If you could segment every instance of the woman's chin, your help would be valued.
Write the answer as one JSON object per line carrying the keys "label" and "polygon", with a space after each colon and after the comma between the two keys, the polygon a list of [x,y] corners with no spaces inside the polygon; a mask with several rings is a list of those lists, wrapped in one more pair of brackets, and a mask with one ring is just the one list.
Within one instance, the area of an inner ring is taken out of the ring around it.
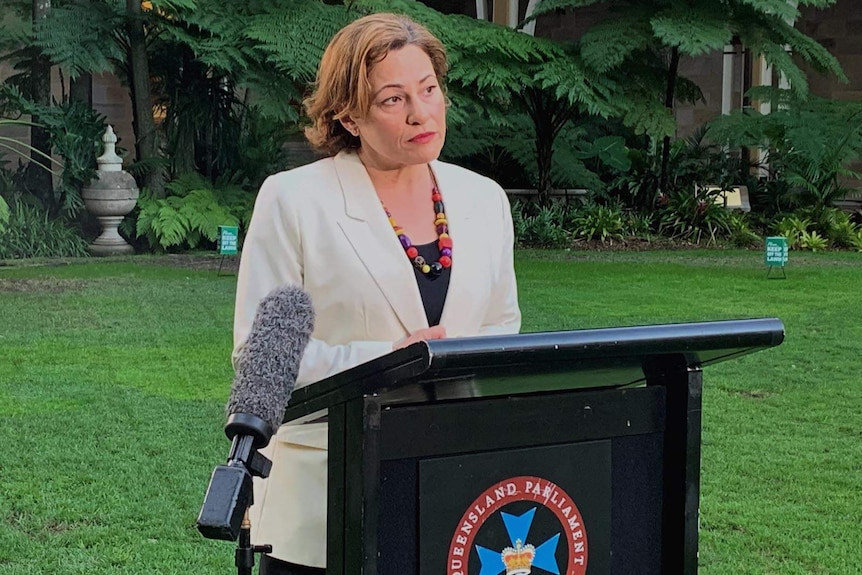
{"label": "woman's chin", "polygon": [[414,149],[410,155],[415,160],[409,163],[419,164],[428,163],[437,159],[441,153],[443,145],[442,140],[419,145]]}

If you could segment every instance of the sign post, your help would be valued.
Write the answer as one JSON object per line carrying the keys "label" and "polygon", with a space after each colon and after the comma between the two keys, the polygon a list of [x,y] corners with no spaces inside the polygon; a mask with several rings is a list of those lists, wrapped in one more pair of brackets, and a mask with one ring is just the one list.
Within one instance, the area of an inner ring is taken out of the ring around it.
{"label": "sign post", "polygon": [[219,268],[217,275],[220,275],[224,257],[230,255],[237,255],[238,251],[238,226],[231,226],[223,225],[218,227],[218,251],[221,256]]}
{"label": "sign post", "polygon": [[786,238],[781,236],[766,237],[765,262],[768,268],[767,278],[770,277],[771,273],[774,268],[779,268],[782,272],[782,279],[786,278],[786,274],[784,268],[788,260],[788,243]]}

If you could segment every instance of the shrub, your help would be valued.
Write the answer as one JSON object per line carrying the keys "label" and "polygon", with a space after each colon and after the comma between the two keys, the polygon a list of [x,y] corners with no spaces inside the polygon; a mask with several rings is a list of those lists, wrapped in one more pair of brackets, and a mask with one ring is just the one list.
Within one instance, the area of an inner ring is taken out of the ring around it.
{"label": "shrub", "polygon": [[820,235],[817,231],[806,231],[801,234],[799,242],[800,247],[803,249],[807,249],[813,251],[825,250],[828,246],[828,240]]}
{"label": "shrub", "polygon": [[773,111],[765,116],[751,109],[736,111],[712,121],[707,135],[714,141],[731,146],[768,147],[770,168],[774,179],[786,183],[773,189],[785,197],[769,199],[775,206],[824,208],[850,191],[841,183],[844,178],[861,178],[862,173],[852,168],[862,152],[862,111],[857,103],[832,101],[812,96],[807,98],[799,97],[788,91],[765,88],[755,88],[748,93],[753,99],[773,101]]}
{"label": "shrub", "polygon": [[850,247],[854,248],[857,252],[862,252],[862,228],[857,228],[855,232],[850,236]]}
{"label": "shrub", "polygon": [[750,228],[746,217],[743,213],[731,212],[727,222],[728,234],[728,239],[733,246],[743,248],[753,247],[761,242],[761,237]]}
{"label": "shrub", "polygon": [[801,247],[800,245],[802,234],[807,233],[811,225],[811,221],[806,218],[801,218],[794,215],[783,217],[777,224],[775,229],[777,234],[786,238],[790,249],[797,249]]}
{"label": "shrub", "polygon": [[852,241],[854,234],[861,228],[851,222],[848,216],[845,213],[845,218],[833,222],[829,227],[827,231],[827,237],[831,244],[835,247],[843,248],[852,247]]}
{"label": "shrub", "polygon": [[572,225],[573,236],[586,240],[597,240],[603,243],[613,240],[621,240],[625,231],[622,208],[616,203],[601,205],[594,202],[588,202],[572,210],[569,220]]}
{"label": "shrub", "polygon": [[633,211],[627,211],[623,213],[624,233],[625,236],[650,240],[653,235],[653,218],[648,214],[640,213]]}
{"label": "shrub", "polygon": [[679,239],[691,241],[700,244],[705,238],[707,245],[716,243],[719,238],[726,237],[730,231],[728,225],[730,213],[727,209],[714,201],[719,191],[708,191],[702,188],[695,193],[684,190],[673,192],[667,196],[665,205],[660,208],[659,223],[659,229],[660,233]]}
{"label": "shrub", "polygon": [[79,257],[88,255],[86,242],[75,230],[69,227],[63,219],[50,217],[47,211],[18,199],[10,204],[8,223],[5,231],[0,230],[0,259],[18,259],[38,257]]}
{"label": "shrub", "polygon": [[512,205],[513,220],[516,242],[523,247],[552,248],[558,248],[567,247],[570,243],[570,236],[565,229],[565,223],[567,211],[565,207],[558,205],[554,205],[539,207],[538,204],[516,200]]}
{"label": "shrub", "polygon": [[96,158],[101,152],[101,139],[106,127],[106,118],[93,110],[89,106],[76,100],[69,99],[46,106],[37,104],[24,97],[14,87],[4,86],[0,91],[0,95],[6,99],[9,109],[6,113],[38,115],[40,125],[49,132],[52,152],[62,157],[62,172],[58,187],[50,195],[43,190],[26,190],[35,197],[54,219],[60,212],[73,218],[84,208],[80,190],[95,177],[97,167]]}
{"label": "shrub", "polygon": [[10,212],[9,207],[5,200],[0,195],[0,236],[5,232],[10,216]]}
{"label": "shrub", "polygon": [[849,214],[840,209],[828,207],[820,208],[813,207],[800,210],[798,213],[809,217],[812,221],[812,228],[829,241],[832,246],[841,248],[850,246],[850,237],[855,231],[857,227],[852,221]]}

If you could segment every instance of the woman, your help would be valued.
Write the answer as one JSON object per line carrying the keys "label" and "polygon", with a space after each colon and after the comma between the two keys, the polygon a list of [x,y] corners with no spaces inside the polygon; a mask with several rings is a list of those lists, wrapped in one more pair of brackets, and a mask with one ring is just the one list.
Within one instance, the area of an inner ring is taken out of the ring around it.
{"label": "woman", "polygon": [[[448,68],[443,45],[425,29],[402,15],[379,14],[361,18],[338,32],[325,51],[313,93],[304,103],[312,124],[305,132],[309,142],[329,158],[268,178],[260,189],[242,255],[236,299],[234,359],[247,337],[259,301],[271,290],[283,284],[299,285],[311,295],[316,315],[315,331],[301,363],[297,386],[311,383],[420,340],[518,332],[520,320],[512,258],[513,232],[508,200],[499,185],[468,170],[436,161],[446,138],[446,98],[443,83]],[[253,541],[273,545],[272,555],[262,559],[261,573],[321,573],[325,565],[326,423],[282,426],[265,451],[274,461],[270,479],[256,483],[252,519]]]}

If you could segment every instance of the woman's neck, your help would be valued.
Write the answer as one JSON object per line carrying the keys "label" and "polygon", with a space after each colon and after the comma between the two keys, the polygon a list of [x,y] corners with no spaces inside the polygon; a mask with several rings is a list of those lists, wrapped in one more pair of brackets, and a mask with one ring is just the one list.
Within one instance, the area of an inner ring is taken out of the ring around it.
{"label": "woman's neck", "polygon": [[381,170],[366,166],[365,168],[377,192],[388,196],[392,193],[398,193],[399,189],[402,193],[409,193],[409,191],[419,188],[423,189],[428,188],[430,177],[427,164],[419,164],[414,166],[407,166],[393,170]]}
{"label": "woman's neck", "polygon": [[429,193],[433,183],[428,164],[421,164],[406,166],[395,169],[381,169],[365,164],[366,170],[381,200],[387,203],[397,198],[406,199],[414,194],[424,196]]}
{"label": "woman's neck", "polygon": [[434,179],[427,164],[412,165],[390,170],[377,169],[366,164],[365,166],[378,197],[400,227],[404,229],[410,239],[417,245],[434,241],[437,236],[431,192],[434,185]]}

